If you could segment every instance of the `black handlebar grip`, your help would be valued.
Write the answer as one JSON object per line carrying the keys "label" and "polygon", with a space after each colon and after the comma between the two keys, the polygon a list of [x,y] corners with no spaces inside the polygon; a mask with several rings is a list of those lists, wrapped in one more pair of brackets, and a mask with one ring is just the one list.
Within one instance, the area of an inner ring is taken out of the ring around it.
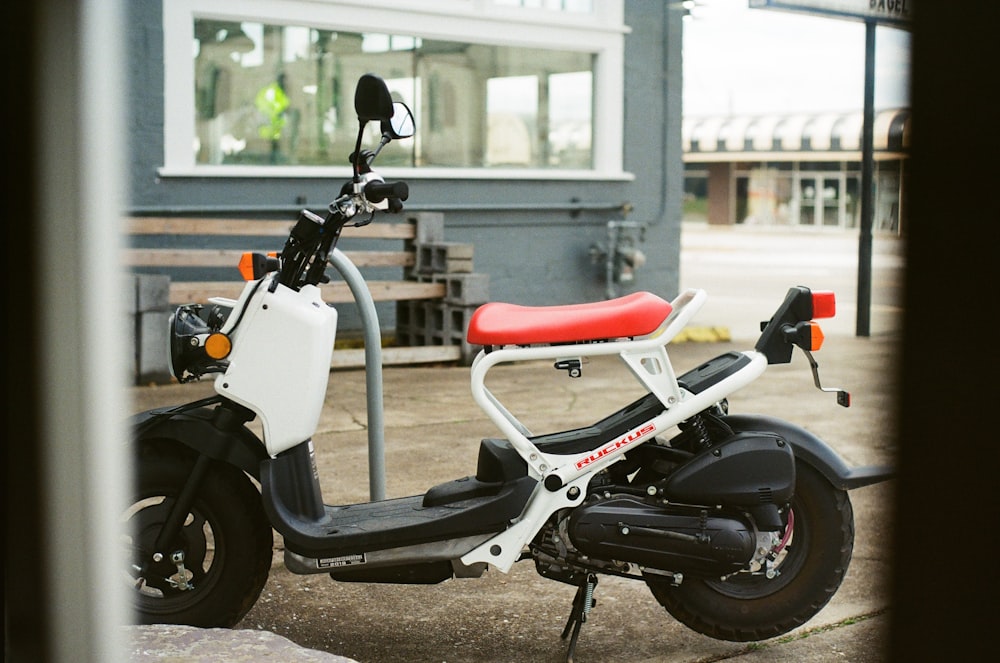
{"label": "black handlebar grip", "polygon": [[364,195],[370,202],[377,203],[382,201],[388,198],[392,199],[405,200],[408,198],[408,186],[406,182],[399,181],[390,183],[374,181],[366,183],[364,190]]}

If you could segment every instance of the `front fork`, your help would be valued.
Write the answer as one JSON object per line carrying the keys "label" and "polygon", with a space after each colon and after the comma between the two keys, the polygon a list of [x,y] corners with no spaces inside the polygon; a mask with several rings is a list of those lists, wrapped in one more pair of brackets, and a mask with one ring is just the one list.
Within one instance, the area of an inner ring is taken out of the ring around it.
{"label": "front fork", "polygon": [[177,574],[168,580],[177,590],[186,591],[194,588],[189,581],[191,575],[185,567],[185,553],[182,543],[181,531],[204,479],[210,469],[212,460],[208,455],[200,454],[197,459],[193,468],[184,485],[174,501],[156,539],[149,559],[143,562],[142,574],[147,573],[150,562],[158,564],[167,559],[176,566]]}

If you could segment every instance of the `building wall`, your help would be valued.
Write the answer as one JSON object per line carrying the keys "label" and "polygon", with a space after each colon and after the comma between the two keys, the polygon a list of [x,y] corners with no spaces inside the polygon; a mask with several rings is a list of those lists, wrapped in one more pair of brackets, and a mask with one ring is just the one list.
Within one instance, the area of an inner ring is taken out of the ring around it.
{"label": "building wall", "polygon": [[[590,247],[607,242],[607,221],[623,218],[622,207],[629,209],[628,219],[646,224],[644,250],[650,258],[626,290],[649,289],[671,299],[678,292],[679,241],[683,176],[681,141],[681,12],[669,10],[669,3],[625,0],[625,22],[631,29],[624,42],[624,169],[635,176],[633,180],[521,181],[508,179],[484,180],[423,179],[414,170],[406,209],[445,212],[445,240],[474,244],[475,271],[489,273],[491,298],[527,304],[570,303],[604,299],[606,288],[604,267],[592,263]],[[321,209],[339,192],[341,183],[322,179],[276,178],[158,178],[156,169],[163,164],[163,39],[160,2],[127,3],[129,35],[129,189],[131,209],[169,211],[172,206],[287,208],[291,220],[298,205]],[[384,326],[394,314],[387,309],[379,312]]]}

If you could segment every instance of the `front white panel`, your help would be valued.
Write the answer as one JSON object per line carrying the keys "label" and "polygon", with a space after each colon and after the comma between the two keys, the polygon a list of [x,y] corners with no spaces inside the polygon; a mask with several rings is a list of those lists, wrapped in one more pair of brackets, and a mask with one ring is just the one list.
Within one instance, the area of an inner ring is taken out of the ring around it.
{"label": "front white panel", "polygon": [[254,296],[232,335],[234,346],[227,371],[215,379],[216,392],[252,409],[261,419],[268,454],[275,455],[310,438],[316,429],[324,402],[336,332],[337,312],[321,300],[319,288],[305,285],[299,293],[280,285],[274,293],[267,292],[265,283]]}

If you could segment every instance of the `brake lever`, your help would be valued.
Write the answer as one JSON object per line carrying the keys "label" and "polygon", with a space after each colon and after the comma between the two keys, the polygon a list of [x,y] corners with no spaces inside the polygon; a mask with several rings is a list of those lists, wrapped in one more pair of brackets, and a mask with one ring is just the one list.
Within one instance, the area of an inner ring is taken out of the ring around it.
{"label": "brake lever", "polygon": [[371,211],[367,217],[357,221],[353,221],[352,223],[346,224],[352,227],[361,227],[365,226],[369,224],[373,221],[375,216],[374,211]]}

